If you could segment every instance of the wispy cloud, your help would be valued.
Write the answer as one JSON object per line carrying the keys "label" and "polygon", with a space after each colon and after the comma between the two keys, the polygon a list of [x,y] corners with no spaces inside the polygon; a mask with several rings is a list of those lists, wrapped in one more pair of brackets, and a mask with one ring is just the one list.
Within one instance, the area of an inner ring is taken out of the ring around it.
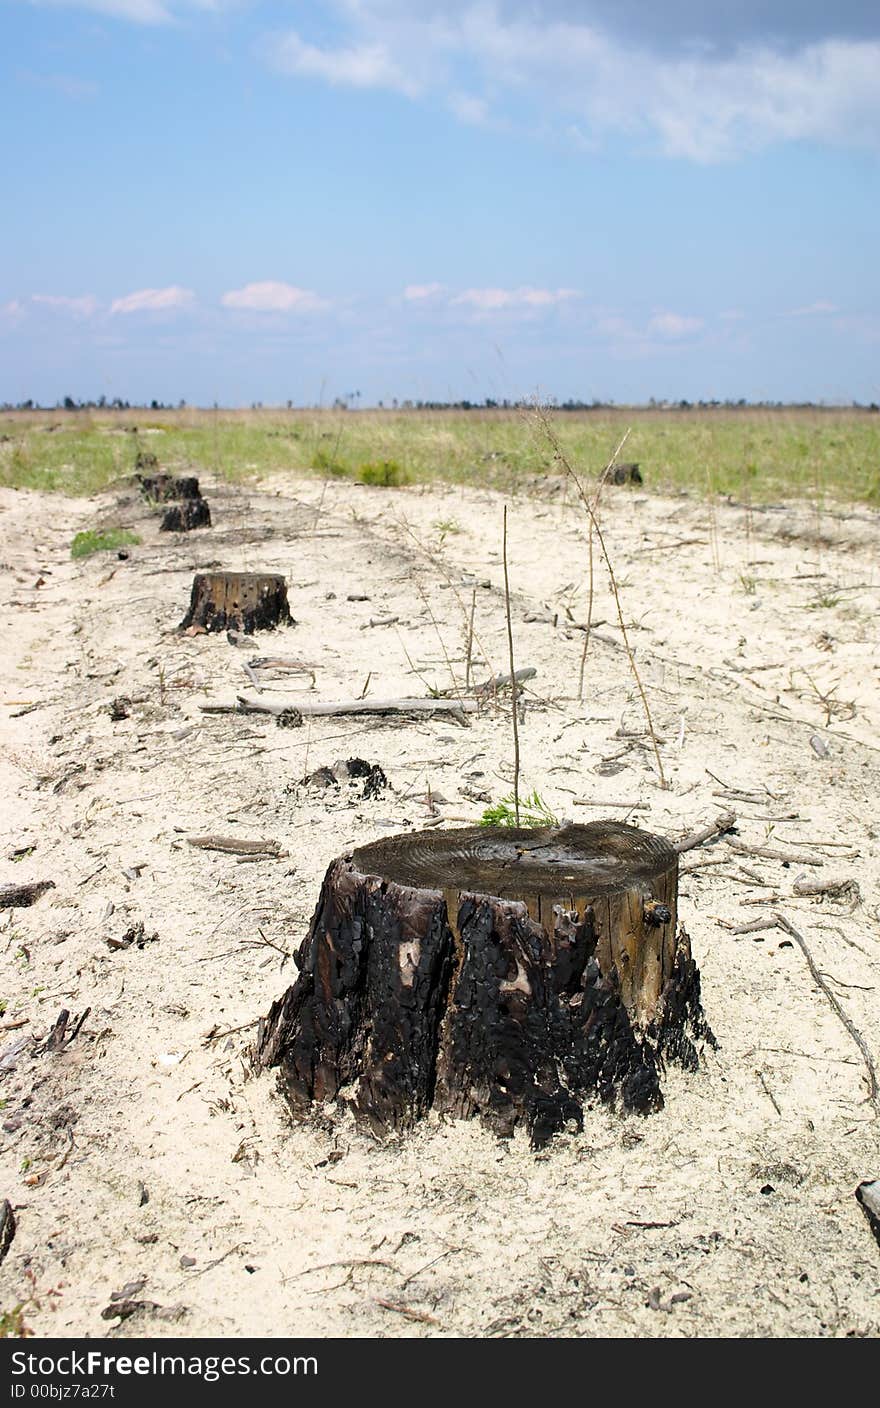
{"label": "wispy cloud", "polygon": [[649,321],[647,327],[648,336],[654,335],[667,339],[680,339],[699,332],[705,324],[701,318],[662,311],[654,314]]}
{"label": "wispy cloud", "polygon": [[394,59],[382,43],[369,42],[339,49],[323,49],[306,42],[295,31],[290,31],[271,47],[271,61],[274,67],[295,76],[325,80],[331,84],[368,89],[376,88],[389,89],[411,97],[418,96],[420,87]]}
{"label": "wispy cloud", "polygon": [[407,302],[422,301],[435,298],[444,292],[444,284],[434,282],[433,283],[408,285],[404,290],[403,297]]}
{"label": "wispy cloud", "polygon": [[492,287],[466,289],[451,300],[452,306],[468,306],[481,313],[491,313],[514,309],[529,309],[548,308],[580,297],[579,291],[570,288],[546,289],[522,286],[511,289]]}
{"label": "wispy cloud", "polygon": [[450,110],[460,121],[468,125],[481,126],[488,122],[490,115],[490,106],[487,99],[470,94],[459,92],[452,92],[447,99],[447,103]]}
{"label": "wispy cloud", "polygon": [[95,98],[98,92],[98,86],[94,81],[81,79],[74,76],[63,74],[43,74],[25,70],[19,70],[16,76],[19,81],[34,87],[57,93],[74,100],[85,100]]}
{"label": "wispy cloud", "polygon": [[174,285],[161,289],[150,288],[136,291],[113,301],[110,306],[110,315],[123,315],[146,312],[160,312],[178,310],[188,307],[194,302],[195,296],[191,290]]}
{"label": "wispy cloud", "polygon": [[26,309],[24,304],[21,300],[16,298],[8,301],[0,306],[0,315],[11,321],[18,321],[24,317],[26,313]]}
{"label": "wispy cloud", "polygon": [[786,316],[791,317],[807,317],[836,314],[839,310],[838,306],[826,300],[818,300],[810,304],[789,310]]}
{"label": "wispy cloud", "polygon": [[84,319],[92,317],[98,309],[98,301],[91,295],[75,297],[56,295],[34,294],[31,301],[35,304],[46,308],[52,311],[68,314],[77,318]]}
{"label": "wispy cloud", "polygon": [[151,25],[169,23],[172,18],[170,11],[161,0],[31,0],[36,6],[49,7],[84,9],[110,17],[140,24]]}
{"label": "wispy cloud", "polygon": [[329,303],[313,292],[283,282],[264,281],[251,283],[241,288],[224,293],[221,299],[222,306],[231,309],[265,313],[307,313],[321,311],[329,307]]}

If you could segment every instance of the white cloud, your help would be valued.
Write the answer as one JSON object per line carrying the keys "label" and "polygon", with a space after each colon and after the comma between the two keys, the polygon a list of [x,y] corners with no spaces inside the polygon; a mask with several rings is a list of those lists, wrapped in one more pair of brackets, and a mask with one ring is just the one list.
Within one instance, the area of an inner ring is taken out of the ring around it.
{"label": "white cloud", "polygon": [[177,286],[172,286],[161,289],[145,289],[137,291],[113,301],[110,306],[111,315],[174,310],[185,308],[194,302],[194,293],[190,290]]}
{"label": "white cloud", "polygon": [[416,97],[421,89],[393,59],[383,44],[374,42],[337,49],[322,49],[303,41],[295,31],[289,31],[271,49],[271,64],[283,71],[299,77],[323,79],[331,84],[369,89],[380,88],[399,92],[409,97]]}
{"label": "white cloud", "polygon": [[679,339],[698,332],[703,328],[704,324],[702,319],[695,317],[682,315],[671,312],[658,312],[653,315],[647,324],[647,332],[649,336],[654,335],[667,339]]}
{"label": "white cloud", "polygon": [[452,299],[452,306],[467,305],[482,313],[490,313],[513,309],[530,309],[551,307],[580,296],[577,290],[566,288],[553,290],[522,286],[514,289],[494,288],[472,288],[464,291]]}
{"label": "white cloud", "polygon": [[150,25],[168,23],[171,19],[171,14],[161,0],[32,0],[32,3],[46,7],[86,9],[112,18],[116,18],[136,23]]}
{"label": "white cloud", "polygon": [[[736,44],[652,45],[652,39],[620,37],[581,18],[578,6],[525,5],[489,0],[437,0],[423,8],[407,0],[345,0],[342,10],[350,26],[338,48],[319,49],[292,33],[273,46],[271,61],[292,72],[339,83],[438,97],[464,122],[483,122],[505,102],[516,105],[518,123],[545,131],[549,123],[582,147],[619,134],[671,156],[702,162],[725,160],[777,143],[795,141],[880,147],[880,42],[873,38],[824,38],[783,43],[758,38]],[[833,35],[833,13],[826,26]]]}
{"label": "white cloud", "polygon": [[489,105],[486,99],[472,95],[458,92],[453,92],[447,99],[449,109],[459,120],[466,124],[476,126],[483,125],[489,120]]}
{"label": "white cloud", "polygon": [[793,317],[805,317],[835,314],[839,311],[838,306],[826,300],[819,300],[807,305],[790,310],[786,316]]}
{"label": "white cloud", "polygon": [[403,298],[408,301],[421,301],[433,298],[440,294],[444,291],[444,285],[435,282],[419,285],[409,285],[404,289]]}
{"label": "white cloud", "polygon": [[280,313],[306,313],[318,311],[329,307],[329,303],[314,293],[283,282],[263,281],[248,284],[240,289],[229,291],[222,295],[221,303],[227,308],[257,312]]}
{"label": "white cloud", "polygon": [[88,318],[94,315],[98,308],[98,302],[93,296],[71,297],[65,296],[36,294],[32,296],[32,302],[36,304],[58,312],[67,313],[78,318]]}

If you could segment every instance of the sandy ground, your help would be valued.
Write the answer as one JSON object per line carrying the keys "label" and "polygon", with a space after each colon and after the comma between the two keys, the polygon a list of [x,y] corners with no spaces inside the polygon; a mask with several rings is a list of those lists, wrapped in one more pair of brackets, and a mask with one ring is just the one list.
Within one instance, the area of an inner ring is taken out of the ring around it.
{"label": "sandy ground", "polygon": [[[315,673],[265,682],[266,698],[418,695],[464,676],[465,618],[475,591],[478,678],[506,666],[499,496],[457,489],[386,491],[292,475],[241,491],[205,482],[215,527],[180,538],[158,533],[156,518],[123,492],[86,503],[4,490],[0,503],[3,758],[0,779],[0,882],[55,881],[33,907],[0,913],[2,1180],[18,1229],[0,1273],[0,1305],[40,1336],[876,1336],[880,1322],[880,1250],[853,1195],[859,1180],[880,1175],[878,1128],[862,1056],[786,932],[776,927],[736,935],[734,928],[779,910],[801,932],[830,990],[880,1063],[878,836],[877,516],[866,511],[748,510],[609,489],[603,518],[671,786],[661,791],[607,587],[601,573],[583,705],[577,699],[587,558],[585,528],[558,484],[510,503],[510,555],[517,664],[535,666],[522,724],[523,777],[562,818],[623,818],[678,839],[730,806],[739,816],[739,841],[820,861],[819,866],[739,853],[722,841],[684,856],[679,907],[702,972],[705,1009],[720,1043],[696,1074],[668,1071],[664,1111],[647,1119],[588,1108],[583,1135],[563,1135],[537,1156],[522,1136],[502,1142],[479,1125],[427,1121],[412,1136],[378,1145],[337,1109],[294,1127],[269,1075],[253,1078],[247,1056],[256,1020],[296,976],[290,953],[304,936],[327,863],[357,843],[435,819],[473,820],[511,787],[509,715],[490,708],[465,729],[454,722],[328,719],[283,731],[268,717],[202,714],[199,705],[252,691],[241,662],[273,652],[309,662]],[[211,565],[284,572],[297,625],[238,649],[221,637],[177,635],[194,569]],[[302,785],[307,772],[355,754],[383,766],[390,785],[378,798]],[[70,538],[94,519],[139,530],[143,546],[72,562]],[[250,863],[188,846],[186,836],[210,833],[277,840],[289,855]],[[797,877],[857,880],[862,900],[796,897]],[[75,1020],[89,1009],[78,1035],[60,1051],[40,1050],[62,1008]],[[118,1292],[141,1305],[127,1320],[107,1309]],[[110,702],[129,698],[129,717],[113,721]],[[146,941],[113,948],[138,923]]]}

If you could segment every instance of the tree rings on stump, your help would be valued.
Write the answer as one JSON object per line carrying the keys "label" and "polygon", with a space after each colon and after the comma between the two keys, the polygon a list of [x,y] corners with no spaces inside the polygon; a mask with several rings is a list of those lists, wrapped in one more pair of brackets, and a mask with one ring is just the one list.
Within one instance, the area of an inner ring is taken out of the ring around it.
{"label": "tree rings on stump", "polygon": [[697,1067],[697,1040],[714,1041],[701,1012],[699,978],[686,932],[676,924],[677,855],[665,840],[620,823],[611,821],[544,829],[470,828],[388,837],[334,861],[328,869],[310,929],[298,953],[300,976],[259,1025],[256,1063],[279,1068],[279,1083],[295,1113],[305,1114],[312,1101],[345,1100],[376,1133],[407,1127],[431,1108],[459,1117],[479,1115],[504,1135],[523,1122],[538,1146],[571,1121],[581,1127],[583,1099],[592,1094],[641,1112],[659,1108],[664,1057]]}
{"label": "tree rings on stump", "polygon": [[164,513],[160,526],[160,531],[187,532],[197,527],[211,527],[211,517],[208,503],[202,497],[187,498],[176,504],[172,504]]}
{"label": "tree rings on stump", "polygon": [[291,621],[284,576],[273,574],[217,572],[198,574],[194,577],[189,610],[180,627],[201,626],[209,632],[233,629],[249,634],[257,630],[273,628]]}

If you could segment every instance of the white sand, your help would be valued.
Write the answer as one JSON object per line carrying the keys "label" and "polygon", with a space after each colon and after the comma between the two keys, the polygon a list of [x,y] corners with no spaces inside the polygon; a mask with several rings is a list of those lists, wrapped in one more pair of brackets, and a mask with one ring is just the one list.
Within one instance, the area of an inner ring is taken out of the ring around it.
{"label": "white sand", "polygon": [[[292,951],[304,936],[327,863],[349,847],[429,819],[428,788],[445,798],[444,815],[470,821],[511,788],[509,720],[491,711],[472,722],[326,719],[286,732],[264,717],[203,716],[198,705],[252,691],[240,662],[274,652],[313,662],[319,700],[420,693],[464,673],[464,615],[476,580],[477,676],[506,668],[499,496],[455,489],[384,491],[293,476],[241,491],[205,483],[215,528],[178,539],[158,533],[156,517],[112,494],[88,503],[5,490],[0,497],[3,757],[0,785],[0,884],[52,878],[56,887],[31,907],[0,914],[2,1182],[19,1227],[0,1274],[0,1309],[28,1299],[23,1318],[36,1335],[610,1336],[867,1336],[880,1325],[880,1251],[852,1194],[859,1180],[880,1175],[877,1131],[860,1054],[782,930],[734,936],[727,928],[779,908],[801,932],[844,1008],[880,1062],[878,877],[877,514],[745,511],[718,507],[716,571],[708,511],[694,500],[609,489],[603,515],[671,786],[661,791],[646,739],[617,734],[645,728],[601,565],[584,704],[576,699],[582,636],[564,623],[585,618],[586,533],[557,485],[511,503],[510,548],[517,664],[537,667],[522,732],[524,788],[535,787],[561,818],[594,819],[609,801],[646,802],[649,810],[606,813],[677,838],[732,805],[744,840],[823,858],[820,868],[736,855],[722,843],[683,858],[683,869],[725,854],[727,861],[681,877],[680,911],[702,972],[705,1010],[721,1044],[697,1074],[668,1071],[664,1111],[645,1119],[588,1108],[583,1135],[561,1137],[537,1157],[522,1136],[503,1143],[478,1125],[428,1121],[410,1137],[377,1145],[336,1109],[293,1127],[270,1074],[254,1079],[246,1059],[256,1020],[295,977],[295,966],[260,938]],[[221,637],[177,637],[195,567],[282,570],[298,625],[238,650]],[[391,785],[376,801],[301,788],[304,772],[355,754],[382,764]],[[70,538],[96,516],[143,533],[127,562],[109,553],[72,563]],[[279,840],[290,856],[248,864],[187,846],[184,836],[208,832]],[[861,906],[793,897],[796,876],[857,878]],[[76,1016],[91,1009],[79,1035],[62,1054],[36,1054],[62,1007]],[[130,1297],[152,1305],[121,1323],[101,1318],[114,1290],[143,1281]],[[116,951],[106,944],[140,920],[157,941]],[[310,690],[307,676],[270,684],[273,697]],[[106,707],[116,695],[133,700],[129,719],[113,723]],[[715,795],[723,785],[764,796],[751,804]]]}

